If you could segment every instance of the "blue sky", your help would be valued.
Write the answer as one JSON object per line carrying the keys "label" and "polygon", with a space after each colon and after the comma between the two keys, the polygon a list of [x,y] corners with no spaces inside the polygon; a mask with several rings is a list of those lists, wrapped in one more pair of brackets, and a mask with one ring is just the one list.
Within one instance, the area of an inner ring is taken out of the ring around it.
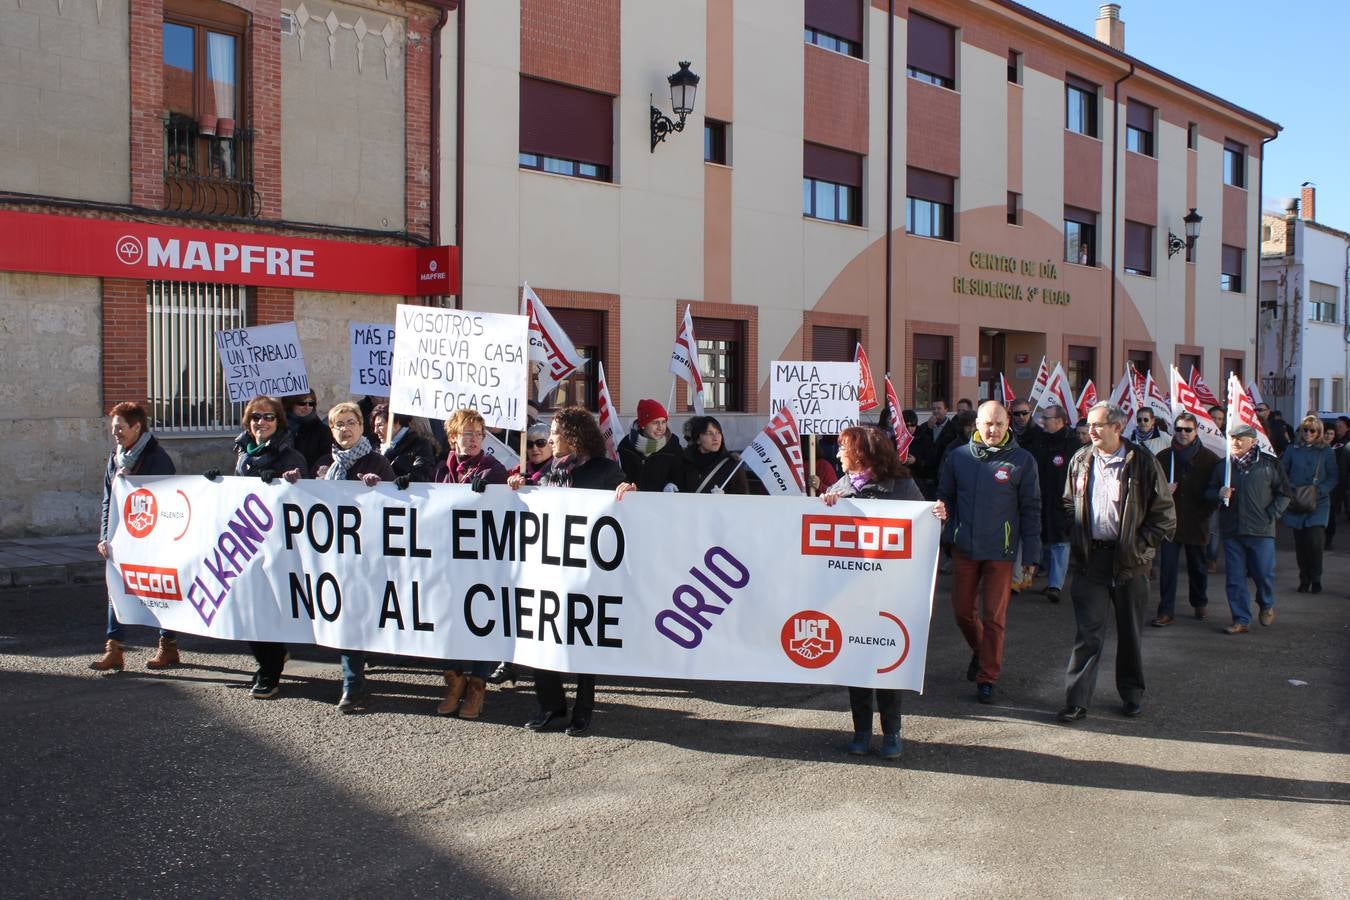
{"label": "blue sky", "polygon": [[[1279,199],[1298,195],[1302,182],[1313,181],[1317,188],[1316,220],[1350,232],[1350,41],[1350,3],[1345,0],[1286,0],[1280,3],[1256,0],[1120,0],[1126,51],[1149,64],[1279,123],[1285,129],[1266,149],[1264,196],[1266,208],[1280,209]],[[1092,34],[1099,4],[1096,0],[1020,0],[1024,5],[1080,31]]]}

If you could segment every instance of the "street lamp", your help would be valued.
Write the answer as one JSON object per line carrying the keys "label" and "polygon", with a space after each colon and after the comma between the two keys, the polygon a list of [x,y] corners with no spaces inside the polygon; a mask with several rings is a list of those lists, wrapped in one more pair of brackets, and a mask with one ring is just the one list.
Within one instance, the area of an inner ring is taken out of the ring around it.
{"label": "street lamp", "polygon": [[679,117],[677,122],[664,115],[653,103],[651,107],[651,151],[673,131],[683,131],[687,117],[693,112],[699,77],[689,69],[690,63],[686,61],[680,61],[678,71],[667,78],[671,90],[672,111]]}
{"label": "street lamp", "polygon": [[1183,219],[1185,239],[1180,238],[1169,230],[1168,235],[1168,255],[1169,259],[1184,248],[1187,261],[1191,261],[1192,252],[1199,235],[1201,222],[1203,217],[1197,213],[1195,208],[1191,208],[1189,212]]}

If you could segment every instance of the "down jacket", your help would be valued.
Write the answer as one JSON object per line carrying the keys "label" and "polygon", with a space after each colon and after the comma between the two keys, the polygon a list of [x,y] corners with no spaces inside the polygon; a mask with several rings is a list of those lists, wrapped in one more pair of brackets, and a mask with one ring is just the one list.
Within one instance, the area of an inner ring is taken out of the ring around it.
{"label": "down jacket", "polygon": [[1020,447],[1010,433],[1002,447],[989,448],[976,433],[971,440],[948,453],[942,464],[936,497],[943,502],[948,512],[942,540],[969,558],[977,560],[1012,560],[1021,541],[1023,560],[1041,559],[1041,498],[1036,461],[1030,453]]}

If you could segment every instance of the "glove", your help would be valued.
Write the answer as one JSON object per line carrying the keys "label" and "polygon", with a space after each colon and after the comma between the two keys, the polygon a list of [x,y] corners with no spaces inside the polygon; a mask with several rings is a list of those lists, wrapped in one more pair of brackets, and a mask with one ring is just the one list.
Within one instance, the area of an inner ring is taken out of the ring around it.
{"label": "glove", "polygon": [[678,487],[673,483],[668,483],[662,488],[663,492],[672,493],[679,492]]}
{"label": "glove", "polygon": [[484,493],[487,485],[482,476],[474,476],[470,483],[471,490],[476,493]]}
{"label": "glove", "polygon": [[405,474],[397,477],[394,481],[396,487],[400,490],[407,490],[411,481],[410,475]]}
{"label": "glove", "polygon": [[278,477],[275,471],[268,469],[258,471],[258,477],[266,484],[270,484]]}
{"label": "glove", "polygon": [[209,480],[213,481],[221,477],[222,474],[220,469],[216,468],[212,468],[203,472],[203,477]]}

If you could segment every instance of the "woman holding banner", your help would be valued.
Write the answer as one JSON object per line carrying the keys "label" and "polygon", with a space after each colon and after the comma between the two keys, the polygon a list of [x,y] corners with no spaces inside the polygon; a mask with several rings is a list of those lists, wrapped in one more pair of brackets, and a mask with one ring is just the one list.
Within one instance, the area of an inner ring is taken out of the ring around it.
{"label": "woman holding banner", "polygon": [[380,451],[389,462],[401,488],[408,482],[424,483],[433,481],[437,465],[436,453],[430,441],[414,430],[413,417],[395,413],[391,418],[387,404],[382,403],[374,407],[372,414],[374,432],[380,442]]}
{"label": "woman holding banner", "polygon": [[[1298,593],[1321,593],[1325,535],[1331,504],[1331,494],[1337,486],[1339,474],[1335,451],[1324,442],[1324,425],[1315,415],[1309,415],[1301,421],[1298,443],[1290,445],[1280,462],[1294,492],[1294,497],[1283,516],[1283,523],[1293,531],[1299,575]],[[1311,504],[1299,502],[1313,499]]]}
{"label": "woman holding banner", "polygon": [[[843,497],[854,499],[924,500],[908,469],[900,462],[893,441],[880,429],[864,426],[851,426],[840,434],[838,456],[845,475],[820,496],[825,504],[832,507]],[[899,690],[850,687],[849,694],[854,726],[853,740],[848,744],[848,753],[861,756],[869,753],[872,733],[873,695],[881,721],[883,739],[879,755],[887,760],[901,757],[901,694]]]}
{"label": "woman holding banner", "polygon": [[[614,491],[625,483],[625,474],[618,464],[607,457],[604,438],[594,417],[582,406],[569,406],[557,411],[551,421],[550,432],[554,456],[553,465],[540,482],[545,486],[607,490]],[[537,669],[535,677],[535,690],[539,708],[538,715],[525,724],[533,731],[542,731],[555,721],[560,721],[568,714],[561,673]],[[570,722],[565,731],[570,736],[582,736],[588,732],[594,705],[595,675],[578,674],[576,695]]]}
{"label": "woman holding banner", "polygon": [[527,485],[538,485],[552,467],[553,457],[549,434],[549,425],[542,423],[530,425],[526,437],[526,455],[524,464],[511,470],[508,476],[508,484],[514,489]]}
{"label": "woman holding banner", "polygon": [[293,446],[305,459],[306,469],[312,467],[328,450],[331,444],[331,439],[325,421],[317,412],[317,395],[311,391],[305,394],[282,398],[286,416],[286,426],[291,436]]}
{"label": "woman holding banner", "polygon": [[682,480],[683,457],[678,439],[669,433],[667,411],[657,400],[644,399],[639,401],[633,430],[620,442],[618,449],[619,460],[628,482],[635,485],[635,489],[644,492],[679,491]]}
{"label": "woman holding banner", "polygon": [[715,493],[748,494],[748,480],[739,460],[725,448],[723,432],[719,421],[711,416],[697,416],[687,422],[684,429],[686,441],[680,490],[687,493]]}

